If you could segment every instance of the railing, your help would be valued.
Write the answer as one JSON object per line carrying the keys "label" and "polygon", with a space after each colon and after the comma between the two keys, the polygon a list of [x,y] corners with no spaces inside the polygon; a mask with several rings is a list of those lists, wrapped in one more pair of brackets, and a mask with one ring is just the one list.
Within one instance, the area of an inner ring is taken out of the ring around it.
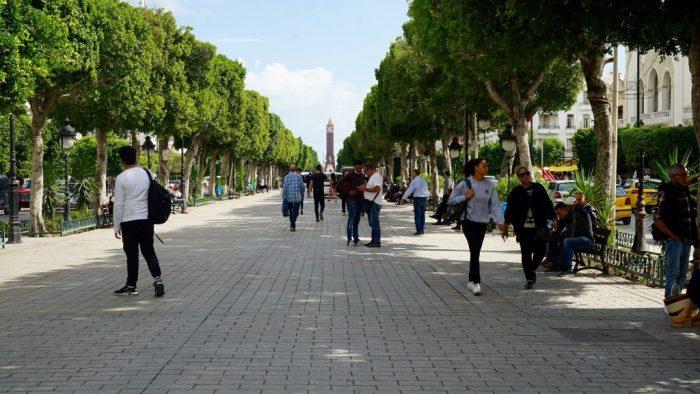
{"label": "railing", "polygon": [[216,200],[210,197],[206,197],[204,198],[198,198],[194,199],[193,204],[194,207],[201,206],[209,204],[214,204]]}
{"label": "railing", "polygon": [[65,221],[61,223],[61,236],[64,236],[86,230],[99,228],[106,227],[112,224],[112,218],[108,216],[93,216],[69,221]]}
{"label": "railing", "polygon": [[620,232],[618,231],[615,236],[616,238],[616,244],[619,248],[620,247],[631,249],[634,243],[634,234]]}
{"label": "railing", "polygon": [[668,117],[670,113],[670,111],[666,110],[664,111],[657,111],[652,114],[653,116],[653,118],[657,118]]}
{"label": "railing", "polygon": [[1,228],[0,229],[0,245],[4,250],[6,242],[6,237],[5,228],[3,227]]}
{"label": "railing", "polygon": [[683,109],[683,114],[686,115],[691,115],[692,113],[692,106],[684,106]]}
{"label": "railing", "polygon": [[[663,255],[649,254],[645,255],[641,255],[625,250],[606,246],[604,249],[604,260],[607,265],[620,272],[625,276],[636,280],[640,279],[662,287],[665,281],[664,276],[664,270],[665,264]],[[601,264],[600,257],[593,254],[583,253],[585,259],[587,264]]]}
{"label": "railing", "polygon": [[641,115],[641,119],[650,119],[652,118],[652,114],[650,113],[644,113]]}

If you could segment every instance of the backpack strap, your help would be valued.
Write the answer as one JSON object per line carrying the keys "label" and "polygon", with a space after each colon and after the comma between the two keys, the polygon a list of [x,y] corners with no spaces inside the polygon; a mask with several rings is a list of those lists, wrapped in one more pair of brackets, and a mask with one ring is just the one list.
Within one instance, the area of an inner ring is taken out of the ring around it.
{"label": "backpack strap", "polygon": [[143,168],[145,172],[146,172],[150,182],[153,182],[153,178],[151,173],[148,169],[144,168]]}

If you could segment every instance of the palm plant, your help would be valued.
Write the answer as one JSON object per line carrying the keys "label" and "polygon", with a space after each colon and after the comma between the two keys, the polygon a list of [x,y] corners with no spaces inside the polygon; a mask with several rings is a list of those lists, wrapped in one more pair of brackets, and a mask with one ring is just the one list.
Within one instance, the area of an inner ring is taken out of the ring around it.
{"label": "palm plant", "polygon": [[577,193],[582,193],[586,198],[588,202],[596,211],[596,226],[612,230],[614,229],[615,220],[614,213],[614,203],[605,189],[603,181],[594,177],[592,173],[587,173],[580,171],[574,174],[574,191]]}
{"label": "palm plant", "polygon": [[686,167],[688,174],[688,181],[690,181],[690,190],[692,195],[697,195],[698,185],[696,181],[700,175],[698,168],[698,163],[691,161],[691,152],[687,150],[684,154],[680,155],[677,147],[675,150],[670,152],[667,156],[662,159],[652,161],[651,164],[652,169],[656,172],[661,180],[665,183],[670,182],[669,168],[675,164],[681,164]]}
{"label": "palm plant", "polygon": [[46,217],[50,218],[54,217],[58,208],[64,205],[65,199],[65,194],[61,191],[61,187],[57,183],[53,183],[44,188],[43,199],[43,211]]}
{"label": "palm plant", "polygon": [[74,193],[76,197],[76,206],[78,210],[82,210],[90,207],[94,199],[94,192],[96,188],[95,184],[93,180],[89,178],[84,178],[78,180],[75,184],[74,189]]}

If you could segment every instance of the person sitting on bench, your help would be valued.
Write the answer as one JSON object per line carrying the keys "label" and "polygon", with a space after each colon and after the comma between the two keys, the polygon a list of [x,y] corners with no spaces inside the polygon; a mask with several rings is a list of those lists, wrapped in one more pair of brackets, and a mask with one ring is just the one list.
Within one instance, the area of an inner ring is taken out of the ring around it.
{"label": "person sitting on bench", "polygon": [[[572,215],[571,236],[564,239],[562,251],[562,264],[560,276],[572,273],[572,265],[573,255],[575,251],[588,249],[593,246],[593,223],[589,214],[583,206],[576,204],[572,211]],[[581,198],[568,197],[565,201],[568,205],[575,204]]]}
{"label": "person sitting on bench", "polygon": [[180,206],[180,212],[184,214],[185,212],[186,214],[187,205],[186,200],[182,198],[182,194],[172,182],[168,186],[167,190],[171,196],[171,198],[174,204],[179,204]]}

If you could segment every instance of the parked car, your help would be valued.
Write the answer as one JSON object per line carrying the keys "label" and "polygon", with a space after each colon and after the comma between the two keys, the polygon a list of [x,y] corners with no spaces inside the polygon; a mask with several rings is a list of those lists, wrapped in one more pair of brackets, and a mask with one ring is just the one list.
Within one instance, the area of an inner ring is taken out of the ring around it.
{"label": "parked car", "polygon": [[0,209],[4,214],[8,214],[9,204],[8,194],[9,190],[9,178],[5,175],[0,175]]}
{"label": "parked car", "polygon": [[19,208],[20,210],[24,208],[29,209],[30,205],[31,191],[31,179],[25,179],[23,183],[19,189]]}
{"label": "parked car", "polygon": [[558,180],[556,181],[551,181],[548,186],[549,195],[554,204],[561,202],[567,197],[571,194],[575,186],[575,182],[572,180]]}
{"label": "parked car", "polygon": [[630,224],[631,220],[632,212],[631,200],[629,196],[625,190],[622,186],[618,185],[616,188],[615,214],[616,212],[615,219],[617,221],[622,221],[622,223],[626,225]]}
{"label": "parked car", "polygon": [[[661,185],[661,181],[657,179],[644,180],[644,201],[646,205],[645,210],[649,212],[653,211],[658,199],[658,189]],[[625,189],[629,195],[632,208],[635,210],[638,198],[638,180],[629,180],[624,183],[628,186]]]}

